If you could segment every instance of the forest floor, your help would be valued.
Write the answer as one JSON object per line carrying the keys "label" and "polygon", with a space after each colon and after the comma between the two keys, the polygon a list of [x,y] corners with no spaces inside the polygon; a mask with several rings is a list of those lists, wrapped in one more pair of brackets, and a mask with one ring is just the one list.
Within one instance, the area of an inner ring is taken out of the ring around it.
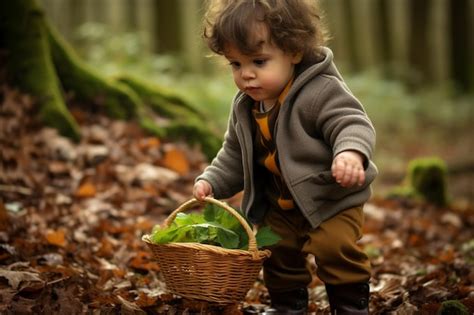
{"label": "forest floor", "polygon": [[[193,179],[207,164],[201,152],[182,143],[168,143],[143,133],[135,123],[111,120],[101,115],[74,110],[73,114],[81,125],[82,141],[75,144],[60,136],[52,129],[41,126],[31,119],[34,108],[29,98],[4,89],[0,107],[0,285],[0,314],[7,314],[223,314],[240,314],[251,308],[263,312],[270,302],[262,281],[258,278],[242,304],[225,308],[204,302],[190,301],[167,293],[160,274],[160,267],[141,238],[178,206],[191,197]],[[370,308],[372,314],[436,314],[443,301],[458,300],[468,308],[470,314],[474,313],[474,209],[470,202],[453,202],[449,207],[441,208],[411,200],[382,198],[376,192],[375,197],[365,206],[366,220],[361,244],[370,257],[373,267]],[[330,314],[323,284],[315,275],[310,287],[310,311],[314,314]],[[237,206],[239,197],[227,201]],[[317,266],[309,261],[313,273]]]}

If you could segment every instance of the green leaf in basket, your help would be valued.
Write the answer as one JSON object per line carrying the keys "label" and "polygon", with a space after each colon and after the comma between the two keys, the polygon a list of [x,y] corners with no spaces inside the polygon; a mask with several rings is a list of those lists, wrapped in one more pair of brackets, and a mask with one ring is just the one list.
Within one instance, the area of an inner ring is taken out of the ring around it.
{"label": "green leaf in basket", "polygon": [[229,229],[233,229],[240,224],[238,220],[231,214],[225,210],[213,204],[207,204],[204,209],[203,214],[206,222],[217,222],[222,226]]}
{"label": "green leaf in basket", "polygon": [[221,246],[221,247],[233,249],[238,247],[239,241],[239,236],[233,231],[224,227],[217,223],[213,222],[206,222],[208,223],[203,223],[180,226],[173,226],[163,229],[156,229],[151,236],[151,240],[155,243],[163,244],[173,242],[194,242]]}
{"label": "green leaf in basket", "polygon": [[239,236],[240,241],[239,242],[238,248],[241,249],[246,250],[248,249],[248,245],[249,237],[247,233],[243,227],[241,225],[236,231],[236,232]]}
{"label": "green leaf in basket", "polygon": [[190,226],[193,230],[195,233],[195,242],[206,244],[216,244],[217,234],[216,232],[209,223],[202,223],[200,224],[192,225]]}
{"label": "green leaf in basket", "polygon": [[185,225],[187,226],[182,226],[178,228],[176,236],[172,241],[177,242],[196,242],[197,236],[196,238],[196,233],[197,233],[193,226],[194,225]]}
{"label": "green leaf in basket", "polygon": [[190,225],[195,224],[204,223],[205,219],[203,218],[202,214],[198,213],[191,213],[187,214],[181,212],[176,215],[175,221],[174,219],[173,224],[175,224],[178,226]]}
{"label": "green leaf in basket", "polygon": [[157,225],[153,228],[153,231],[151,235],[151,241],[155,243],[162,244],[172,242],[176,237],[178,227],[174,226],[175,227],[170,227],[163,229],[159,228],[161,227]]}
{"label": "green leaf in basket", "polygon": [[217,232],[217,240],[219,244],[223,247],[229,249],[234,249],[238,248],[240,239],[238,234],[231,230],[227,229],[218,229]]}
{"label": "green leaf in basket", "polygon": [[[170,226],[164,229],[157,225],[153,229],[151,237],[152,242],[160,244],[175,242],[195,242],[205,244],[217,245],[229,249],[248,249],[248,235],[239,220],[227,211],[213,204],[208,204],[202,213],[178,213],[173,222]],[[278,242],[281,238],[268,227],[262,227],[257,233],[256,238],[258,248],[272,245]],[[245,218],[243,214],[240,215]]]}
{"label": "green leaf in basket", "polygon": [[226,248],[232,249],[237,247],[239,243],[239,238],[237,234],[233,231],[224,227],[216,222],[210,222],[202,224],[194,225],[193,227],[196,231],[196,242],[202,243],[216,245]]}
{"label": "green leaf in basket", "polygon": [[264,226],[258,230],[256,235],[257,247],[260,248],[265,246],[269,246],[273,245],[277,243],[281,240],[281,237],[277,234],[271,230],[272,229],[268,226]]}
{"label": "green leaf in basket", "polygon": [[162,244],[172,242],[196,242],[196,231],[193,230],[193,225],[198,224],[206,222],[201,214],[195,213],[185,214],[187,213],[178,213],[170,226],[164,229],[157,225],[153,228],[151,239],[153,242]]}
{"label": "green leaf in basket", "polygon": [[[209,222],[218,222],[222,226],[228,229],[233,231],[237,236],[237,241],[233,235],[229,241],[224,240],[225,237],[229,237],[230,236],[221,232],[220,237],[221,241],[219,242],[223,247],[231,249],[244,248],[248,243],[248,236],[245,230],[242,225],[236,217],[227,211],[214,204],[208,204],[204,209],[204,218]],[[233,209],[237,212],[245,219],[245,215],[236,209]],[[250,227],[252,225],[247,221]]]}

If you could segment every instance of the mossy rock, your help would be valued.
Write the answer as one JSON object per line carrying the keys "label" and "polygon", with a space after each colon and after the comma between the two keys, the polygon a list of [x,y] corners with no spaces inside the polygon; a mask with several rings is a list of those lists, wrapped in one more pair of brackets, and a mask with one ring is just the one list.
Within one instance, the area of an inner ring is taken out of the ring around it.
{"label": "mossy rock", "polygon": [[437,315],[466,315],[470,314],[468,309],[464,304],[457,300],[447,300],[449,301],[444,301],[441,305],[440,309],[438,310]]}
{"label": "mossy rock", "polygon": [[442,159],[435,157],[430,157],[428,158],[421,158],[410,161],[408,168],[407,174],[404,180],[404,185],[395,188],[389,193],[389,197],[401,197],[419,199],[429,202],[438,206],[445,206],[448,204],[447,181],[447,168],[445,163]]}

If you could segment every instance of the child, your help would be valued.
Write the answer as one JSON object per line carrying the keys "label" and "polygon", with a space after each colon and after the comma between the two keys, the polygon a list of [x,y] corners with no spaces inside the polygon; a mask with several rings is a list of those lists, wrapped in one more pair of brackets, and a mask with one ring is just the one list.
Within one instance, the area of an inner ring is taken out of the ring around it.
{"label": "child", "polygon": [[270,294],[272,311],[267,314],[305,314],[308,302],[307,286],[312,278],[306,267],[306,255],[313,254],[317,264],[317,275],[325,283],[332,314],[368,314],[370,263],[367,257],[357,244],[363,224],[363,205],[370,196],[370,184],[378,172],[371,160],[375,139],[375,131],[362,106],[348,89],[332,61],[332,52],[323,45],[324,37],[314,0],[213,0],[210,4],[206,17],[203,36],[211,50],[227,59],[239,91],[234,99],[223,146],[213,161],[196,180],[193,194],[199,200],[212,195],[216,198],[227,198],[243,189],[242,209],[252,222],[268,225],[283,238],[272,250],[272,255],[264,264],[264,280]]}

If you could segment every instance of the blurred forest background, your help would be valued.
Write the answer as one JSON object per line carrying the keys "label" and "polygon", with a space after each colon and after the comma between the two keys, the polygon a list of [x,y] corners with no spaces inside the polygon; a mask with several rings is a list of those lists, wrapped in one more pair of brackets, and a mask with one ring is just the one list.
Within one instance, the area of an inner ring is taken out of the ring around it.
{"label": "blurred forest background", "polygon": [[[328,27],[331,39],[327,45],[335,52],[335,61],[353,92],[363,103],[377,129],[378,141],[375,159],[381,172],[375,186],[375,194],[384,194],[389,186],[401,183],[409,159],[427,156],[439,156],[448,163],[450,192],[454,198],[466,202],[474,201],[474,164],[472,130],[474,119],[474,0],[325,0],[320,2],[324,11],[323,18]],[[235,91],[231,76],[221,59],[210,56],[200,37],[204,0],[41,0],[47,16],[86,61],[105,75],[114,76],[126,72],[156,84],[168,87],[190,102],[200,107],[219,131],[224,132],[231,99]]]}

